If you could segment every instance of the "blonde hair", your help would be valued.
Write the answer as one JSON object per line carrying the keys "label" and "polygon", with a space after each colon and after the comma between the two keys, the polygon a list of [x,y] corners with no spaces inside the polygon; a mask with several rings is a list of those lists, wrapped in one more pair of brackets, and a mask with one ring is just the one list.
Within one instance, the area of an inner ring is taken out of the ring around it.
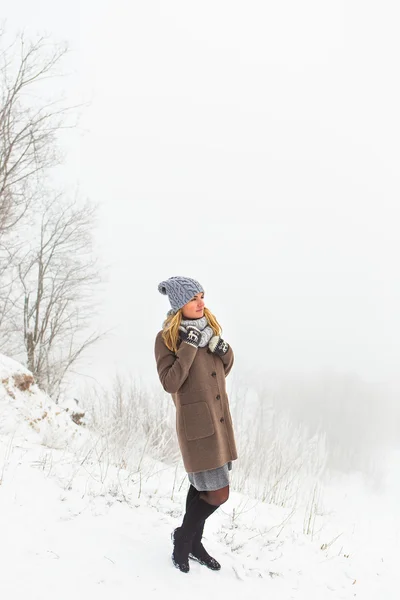
{"label": "blonde hair", "polygon": [[[183,318],[182,309],[179,309],[176,314],[169,314],[163,324],[162,339],[163,337],[164,342],[168,349],[176,353],[177,352],[179,336],[179,327]],[[215,335],[221,335],[222,329],[215,316],[211,313],[209,309],[204,308],[204,315],[206,318]]]}

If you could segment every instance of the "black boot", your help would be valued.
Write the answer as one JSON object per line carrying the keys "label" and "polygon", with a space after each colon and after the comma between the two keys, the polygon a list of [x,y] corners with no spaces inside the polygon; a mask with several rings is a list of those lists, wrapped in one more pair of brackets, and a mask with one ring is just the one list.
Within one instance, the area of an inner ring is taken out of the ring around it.
{"label": "black boot", "polygon": [[185,537],[182,533],[180,528],[176,528],[171,535],[173,546],[172,561],[175,567],[185,573],[189,572],[189,563],[188,558],[191,551],[192,545],[192,537]]}
{"label": "black boot", "polygon": [[[216,560],[208,554],[202,543],[202,539],[205,523],[203,520],[198,526],[192,542],[192,549],[189,554],[189,558],[195,559],[201,564],[205,565],[212,570],[220,570],[221,566]],[[186,503],[186,510],[188,510],[189,505],[197,494],[200,494],[193,485],[190,485],[187,496]]]}
{"label": "black boot", "polygon": [[175,529],[171,537],[173,542],[174,547],[172,557],[173,565],[183,572],[189,572],[189,554],[192,550],[192,543],[198,527],[204,521],[219,507],[209,504],[200,498],[200,494],[196,494],[189,504],[183,520],[182,526]]}
{"label": "black boot", "polygon": [[[174,550],[172,556],[172,560],[175,566],[184,572],[188,572],[189,570],[188,556],[192,549],[192,540],[186,536],[186,539],[180,531],[182,529],[177,527],[171,535],[171,538],[174,545]],[[188,512],[190,504],[199,493],[193,485],[190,485],[187,495],[186,502],[186,512]]]}
{"label": "black boot", "polygon": [[196,488],[192,485],[191,484],[188,490],[186,501],[186,513],[188,509],[190,504],[197,494],[201,493],[199,492],[198,492]]}
{"label": "black boot", "polygon": [[194,537],[192,541],[192,550],[189,554],[189,558],[196,560],[201,564],[206,566],[212,570],[216,571],[221,569],[221,566],[219,562],[208,554],[202,543],[202,538],[204,529],[205,521],[204,521],[199,524]]}

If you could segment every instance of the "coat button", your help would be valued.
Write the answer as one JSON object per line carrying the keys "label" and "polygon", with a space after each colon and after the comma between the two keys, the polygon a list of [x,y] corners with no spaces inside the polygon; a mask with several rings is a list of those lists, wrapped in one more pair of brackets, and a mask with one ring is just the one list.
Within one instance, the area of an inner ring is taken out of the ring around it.
{"label": "coat button", "polygon": [[218,394],[216,397],[217,400],[220,400],[221,396]]}
{"label": "coat button", "polygon": [[222,423],[224,422],[224,418],[222,416],[220,419],[221,424]]}
{"label": "coat button", "polygon": [[210,374],[214,377],[216,377],[216,372],[214,371]]}
{"label": "coat button", "polygon": [[211,354],[211,350],[209,349],[207,349],[207,353],[210,354]]}

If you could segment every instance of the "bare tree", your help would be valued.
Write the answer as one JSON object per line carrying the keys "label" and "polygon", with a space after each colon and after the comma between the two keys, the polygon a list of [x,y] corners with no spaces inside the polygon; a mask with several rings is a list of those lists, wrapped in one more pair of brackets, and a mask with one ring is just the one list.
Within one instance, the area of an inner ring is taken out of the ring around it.
{"label": "bare tree", "polygon": [[101,338],[101,334],[88,333],[89,322],[95,308],[94,289],[100,279],[96,260],[93,256],[92,239],[96,209],[92,204],[80,205],[77,199],[69,202],[60,194],[44,203],[43,210],[24,255],[19,260],[17,268],[20,288],[13,308],[15,331],[21,331],[21,320],[23,316],[23,341],[27,365],[41,387],[57,400],[66,374],[86,349]]}
{"label": "bare tree", "polygon": [[8,44],[6,31],[0,29],[0,333],[0,349],[14,350],[10,343],[13,326],[10,319],[16,298],[15,293],[16,272],[13,268],[20,245],[14,234],[29,208],[34,208],[41,194],[39,183],[47,169],[60,162],[55,139],[57,131],[65,125],[65,114],[68,109],[61,107],[61,100],[51,101],[44,99],[43,92],[46,80],[58,75],[57,67],[68,48],[55,45],[42,36],[34,41],[26,41],[23,34],[16,37]]}
{"label": "bare tree", "polygon": [[7,45],[5,34],[0,31],[0,348],[15,357],[22,358],[34,375],[40,386],[57,399],[66,374],[87,348],[102,336],[88,332],[88,325],[93,309],[93,287],[99,279],[96,263],[93,259],[91,238],[95,208],[88,204],[82,206],[77,200],[69,201],[61,194],[50,196],[48,192],[47,173],[61,161],[57,138],[61,129],[69,126],[66,120],[67,114],[74,107],[66,108],[60,97],[50,100],[43,95],[47,91],[53,99],[55,87],[52,80],[61,75],[57,68],[68,49],[42,37],[32,42],[21,35]]}
{"label": "bare tree", "polygon": [[7,46],[4,32],[0,31],[0,238],[17,224],[36,197],[38,180],[45,170],[59,162],[55,141],[56,132],[61,128],[66,109],[60,106],[60,100],[47,101],[40,94],[44,80],[57,76],[56,69],[67,49],[50,43],[43,37],[36,40],[27,42],[22,34]]}

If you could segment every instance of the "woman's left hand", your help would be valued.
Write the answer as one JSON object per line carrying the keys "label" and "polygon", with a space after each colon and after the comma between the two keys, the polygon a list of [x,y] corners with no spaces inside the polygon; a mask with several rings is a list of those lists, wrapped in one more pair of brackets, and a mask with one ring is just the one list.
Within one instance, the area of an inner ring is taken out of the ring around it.
{"label": "woman's left hand", "polygon": [[219,336],[213,336],[210,340],[208,345],[211,352],[216,355],[221,356],[225,355],[228,351],[229,349],[229,345]]}

